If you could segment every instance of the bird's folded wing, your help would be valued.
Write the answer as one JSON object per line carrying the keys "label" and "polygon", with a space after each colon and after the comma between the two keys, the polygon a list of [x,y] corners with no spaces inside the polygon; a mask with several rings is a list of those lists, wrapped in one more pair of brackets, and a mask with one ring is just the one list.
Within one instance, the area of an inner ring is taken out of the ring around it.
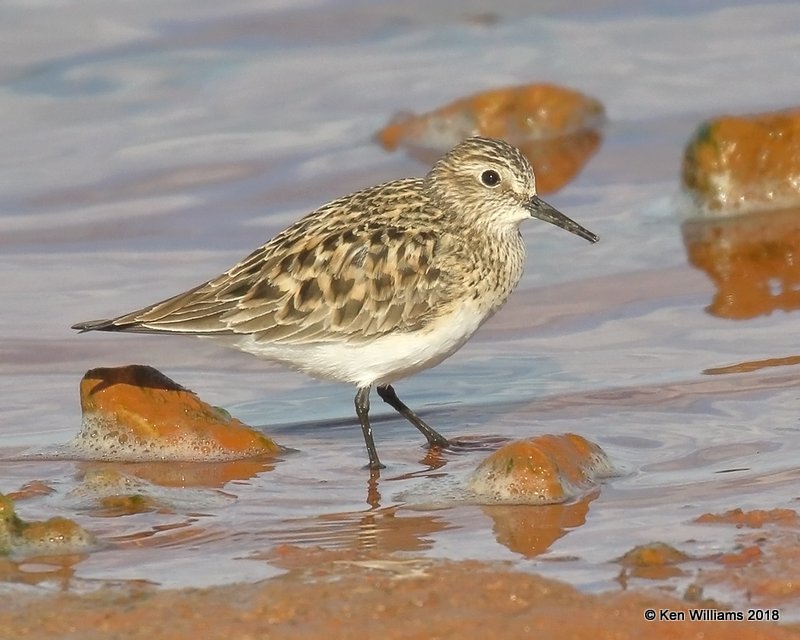
{"label": "bird's folded wing", "polygon": [[119,330],[142,332],[170,332],[200,335],[251,334],[258,341],[295,344],[347,339],[356,342],[394,331],[412,331],[422,327],[443,311],[443,306],[451,297],[453,286],[436,262],[439,239],[431,231],[366,222],[355,227],[337,228],[334,224],[310,234],[284,232],[220,276],[192,290],[114,320]]}

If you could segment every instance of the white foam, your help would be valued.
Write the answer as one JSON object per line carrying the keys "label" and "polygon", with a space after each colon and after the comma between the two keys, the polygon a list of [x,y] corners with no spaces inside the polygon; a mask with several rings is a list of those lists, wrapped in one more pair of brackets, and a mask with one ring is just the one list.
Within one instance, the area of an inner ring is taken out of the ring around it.
{"label": "white foam", "polygon": [[66,446],[64,453],[67,457],[77,457],[81,459],[109,461],[182,461],[215,462],[229,461],[262,455],[264,450],[254,447],[250,450],[234,452],[225,449],[218,443],[200,434],[188,434],[170,438],[159,438],[147,439],[134,436],[129,430],[99,415],[88,413],[83,416],[81,431]]}

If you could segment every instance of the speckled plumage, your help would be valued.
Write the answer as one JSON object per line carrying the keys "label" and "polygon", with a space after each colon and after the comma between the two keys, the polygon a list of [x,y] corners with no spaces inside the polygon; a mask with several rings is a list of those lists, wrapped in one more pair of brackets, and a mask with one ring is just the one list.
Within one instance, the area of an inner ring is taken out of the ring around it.
{"label": "speckled plumage", "polygon": [[526,252],[517,225],[533,215],[563,227],[593,242],[596,237],[537,198],[531,165],[516,148],[502,141],[478,137],[467,139],[441,158],[424,178],[402,179],[365,189],[326,204],[295,223],[220,276],[182,294],[117,318],[76,324],[75,329],[187,334],[210,337],[250,353],[289,364],[311,375],[355,384],[359,389],[356,402],[373,469],[380,467],[367,418],[369,387],[376,383],[381,397],[413,422],[433,445],[448,443],[399,401],[388,383],[434,365],[453,353],[503,304],[521,277]]}

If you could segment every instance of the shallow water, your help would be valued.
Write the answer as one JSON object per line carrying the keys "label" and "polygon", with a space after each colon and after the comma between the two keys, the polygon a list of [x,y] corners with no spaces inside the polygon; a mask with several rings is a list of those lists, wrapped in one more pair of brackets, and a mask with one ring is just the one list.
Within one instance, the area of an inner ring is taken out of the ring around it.
{"label": "shallow water", "polygon": [[[706,312],[715,289],[706,275],[688,265],[676,199],[682,147],[701,120],[715,114],[790,107],[796,99],[800,13],[792,3],[682,4],[595,2],[592,8],[554,3],[537,13],[522,2],[498,3],[492,13],[452,1],[423,12],[424,3],[227,3],[85,2],[75,6],[46,1],[6,3],[0,23],[0,269],[0,374],[2,381],[0,492],[40,479],[57,490],[52,496],[18,503],[22,518],[72,517],[100,538],[101,549],[67,560],[22,562],[22,571],[44,575],[37,588],[89,588],[95,580],[144,580],[167,586],[195,586],[261,578],[278,572],[265,557],[278,544],[365,547],[451,558],[504,559],[592,590],[615,586],[616,559],[634,545],[660,539],[700,555],[730,548],[726,533],[690,522],[705,511],[789,505],[796,495],[800,441],[797,437],[798,322],[784,310],[736,322]],[[189,287],[222,271],[292,220],[328,199],[379,181],[426,171],[403,154],[387,154],[371,141],[371,135],[399,110],[423,111],[478,90],[532,81],[556,81],[603,100],[610,118],[601,147],[575,182],[547,199],[602,237],[594,247],[541,224],[523,228],[530,255],[521,289],[466,347],[441,366],[397,385],[401,396],[446,435],[474,439],[486,446],[427,458],[418,433],[374,400],[376,439],[386,469],[377,485],[368,480],[361,434],[354,421],[351,388],[316,381],[209,343],[178,338],[93,335],[77,337],[68,327],[77,321],[121,313]],[[78,382],[87,368],[147,363],[297,451],[274,461],[202,465],[116,465],[120,470],[162,485],[163,510],[122,517],[98,513],[74,491],[93,463],[19,458],[67,442],[79,428]],[[601,444],[622,473],[571,506],[515,508],[438,504],[498,439],[573,431]],[[733,364],[788,359],[711,375]]]}

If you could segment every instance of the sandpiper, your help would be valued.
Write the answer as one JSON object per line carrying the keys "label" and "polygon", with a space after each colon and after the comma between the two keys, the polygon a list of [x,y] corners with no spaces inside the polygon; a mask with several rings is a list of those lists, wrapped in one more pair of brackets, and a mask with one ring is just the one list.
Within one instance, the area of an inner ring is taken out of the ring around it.
{"label": "sandpiper", "polygon": [[380,397],[420,430],[431,446],[446,447],[449,442],[400,400],[391,383],[438,364],[459,349],[483,323],[501,307],[521,278],[526,253],[518,224],[531,217],[549,222],[594,243],[598,237],[537,197],[532,166],[517,148],[501,140],[473,136],[463,141],[437,161],[425,177],[401,179],[365,189],[330,202],[302,218],[222,274],[186,292],[116,318],[77,323],[73,328],[82,331],[114,331],[192,335],[211,338],[257,356],[283,363],[315,377],[356,385],[355,405],[372,469],[383,468],[376,451],[369,419],[369,395],[374,384]]}

